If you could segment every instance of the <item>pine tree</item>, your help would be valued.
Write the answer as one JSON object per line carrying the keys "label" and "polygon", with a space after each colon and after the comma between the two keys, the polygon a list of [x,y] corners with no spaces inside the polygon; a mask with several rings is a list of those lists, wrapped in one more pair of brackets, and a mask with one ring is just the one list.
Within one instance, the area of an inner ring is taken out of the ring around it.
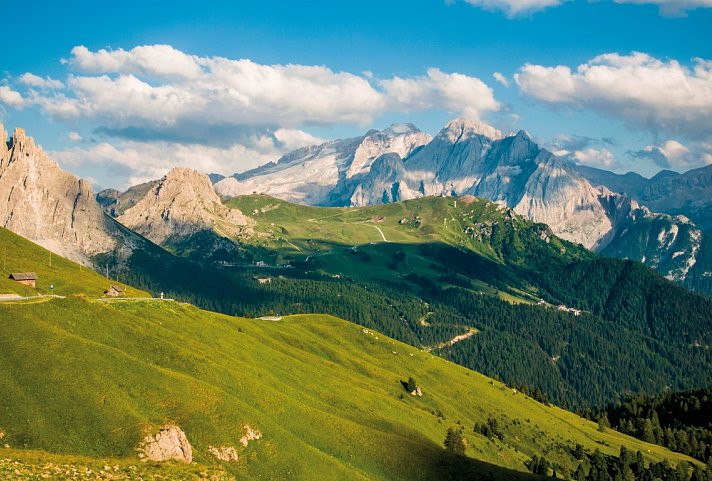
{"label": "pine tree", "polygon": [[606,429],[610,428],[610,423],[606,414],[604,414],[599,418],[598,423],[598,429],[601,433],[606,431]]}
{"label": "pine tree", "polygon": [[465,452],[465,445],[463,436],[458,428],[452,427],[448,429],[444,442],[444,445],[448,453],[458,456],[464,456]]}
{"label": "pine tree", "polygon": [[416,390],[417,389],[417,385],[416,381],[413,377],[409,377],[407,384],[407,388],[406,388],[408,392],[412,392]]}

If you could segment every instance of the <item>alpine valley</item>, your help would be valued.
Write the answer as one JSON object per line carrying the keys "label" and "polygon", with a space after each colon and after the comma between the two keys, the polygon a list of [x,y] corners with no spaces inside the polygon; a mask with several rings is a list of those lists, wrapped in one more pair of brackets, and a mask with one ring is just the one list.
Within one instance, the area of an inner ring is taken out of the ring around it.
{"label": "alpine valley", "polygon": [[[710,294],[710,286],[703,280],[712,276],[707,243],[700,228],[685,215],[691,211],[679,209],[684,200],[674,198],[665,209],[665,199],[637,194],[632,195],[614,183],[608,188],[605,182],[587,180],[587,171],[563,160],[537,145],[526,131],[506,135],[486,124],[461,118],[449,122],[432,140],[410,124],[394,125],[380,132],[369,131],[365,136],[304,148],[286,155],[275,163],[215,183],[215,190],[224,197],[257,192],[308,205],[358,207],[435,196],[473,195],[505,206],[527,219],[548,225],[557,236],[608,256],[639,260],[670,279]],[[702,205],[697,210],[709,210],[710,205]],[[648,205],[663,213],[652,212]],[[699,198],[694,192],[687,196]],[[706,226],[702,212],[699,217]]]}
{"label": "alpine valley", "polygon": [[[127,189],[93,193],[88,182],[63,171],[22,128],[0,144],[0,234],[3,259],[0,287],[0,441],[0,474],[3,479],[225,480],[258,479],[337,480],[541,479],[545,476],[593,480],[602,472],[625,479],[677,479],[679,471],[703,477],[712,443],[678,444],[628,425],[633,414],[604,408],[628,395],[648,396],[656,407],[664,393],[712,386],[712,264],[703,204],[692,204],[642,181],[632,188],[613,174],[588,172],[539,147],[525,131],[506,135],[483,123],[459,118],[450,122],[433,138],[410,124],[397,124],[359,137],[302,148],[251,171],[224,178],[178,166],[161,178]],[[606,412],[622,422],[621,433],[609,425]],[[690,407],[695,413],[707,408],[707,398]]]}

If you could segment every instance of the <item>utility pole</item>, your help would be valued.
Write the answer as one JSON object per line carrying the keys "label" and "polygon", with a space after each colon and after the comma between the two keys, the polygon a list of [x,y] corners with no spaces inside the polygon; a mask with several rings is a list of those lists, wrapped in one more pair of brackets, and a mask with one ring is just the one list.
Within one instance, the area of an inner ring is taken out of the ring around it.
{"label": "utility pole", "polygon": [[53,252],[49,251],[49,266],[51,269],[52,265],[52,253]]}
{"label": "utility pole", "polygon": [[106,278],[109,279],[109,267],[107,263],[106,268]]}

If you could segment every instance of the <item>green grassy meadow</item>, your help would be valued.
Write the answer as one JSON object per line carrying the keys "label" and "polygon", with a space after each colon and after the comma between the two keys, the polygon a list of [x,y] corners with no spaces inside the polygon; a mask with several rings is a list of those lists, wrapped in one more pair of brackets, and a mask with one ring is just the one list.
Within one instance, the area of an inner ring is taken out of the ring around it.
{"label": "green grassy meadow", "polygon": [[[0,228],[0,294],[17,294],[24,297],[31,297],[40,295],[53,294],[62,296],[83,295],[97,298],[103,296],[103,292],[113,284],[118,285],[125,289],[125,296],[130,297],[147,296],[148,294],[116,281],[108,279],[98,274],[93,270],[53,254],[47,250],[19,236],[4,228]],[[36,288],[29,287],[9,279],[10,274],[14,272],[35,272],[38,276]],[[50,291],[50,285],[54,285],[54,289]]]}
{"label": "green grassy meadow", "polygon": [[[142,436],[170,422],[181,426],[194,448],[194,461],[207,466],[220,465],[207,451],[209,446],[237,446],[241,460],[222,467],[242,479],[437,479],[446,428],[461,425],[468,443],[467,453],[476,471],[502,479],[527,478],[524,462],[537,453],[560,465],[559,474],[576,467],[569,448],[578,443],[588,449],[616,455],[622,444],[652,460],[669,459],[673,462],[688,458],[611,431],[598,432],[597,425],[558,408],[546,406],[484,376],[361,327],[333,317],[314,315],[290,316],[279,322],[229,317],[173,302],[100,302],[73,297],[39,304],[0,305],[0,427],[5,433],[4,441],[14,448],[31,448],[59,454],[131,459]],[[495,416],[504,432],[504,441],[490,440],[472,431],[473,424]],[[409,396],[400,383],[413,375],[424,392],[424,397]],[[247,424],[265,436],[243,448],[239,443]]]}

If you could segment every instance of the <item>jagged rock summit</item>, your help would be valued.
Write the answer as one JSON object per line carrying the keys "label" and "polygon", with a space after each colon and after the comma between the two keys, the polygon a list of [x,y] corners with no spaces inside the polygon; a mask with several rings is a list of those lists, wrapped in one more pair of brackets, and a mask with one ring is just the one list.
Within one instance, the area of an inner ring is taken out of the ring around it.
{"label": "jagged rock summit", "polygon": [[0,204],[0,225],[60,255],[85,264],[90,264],[90,257],[97,254],[107,252],[115,248],[117,242],[108,231],[107,222],[101,208],[96,202],[88,181],[76,178],[63,170],[47,156],[43,149],[20,128],[15,129],[10,140],[4,126],[0,123],[0,195],[4,199]]}
{"label": "jagged rock summit", "polygon": [[175,240],[188,237],[201,231],[213,231],[225,237],[233,237],[249,230],[249,221],[239,210],[226,207],[212,188],[212,184],[208,176],[188,168],[176,167],[170,171],[161,179],[153,184],[143,198],[117,218],[120,223],[158,244],[162,244],[169,240]]}
{"label": "jagged rock summit", "polygon": [[404,158],[430,141],[431,137],[411,124],[394,124],[381,131],[373,130],[360,137],[332,141],[319,145],[301,148],[287,154],[274,163],[270,163],[251,171],[224,179],[215,184],[215,190],[221,195],[228,197],[255,192],[266,193],[289,201],[313,205],[331,205],[349,198],[355,185],[354,179],[369,172],[374,161],[383,154],[394,153]]}

